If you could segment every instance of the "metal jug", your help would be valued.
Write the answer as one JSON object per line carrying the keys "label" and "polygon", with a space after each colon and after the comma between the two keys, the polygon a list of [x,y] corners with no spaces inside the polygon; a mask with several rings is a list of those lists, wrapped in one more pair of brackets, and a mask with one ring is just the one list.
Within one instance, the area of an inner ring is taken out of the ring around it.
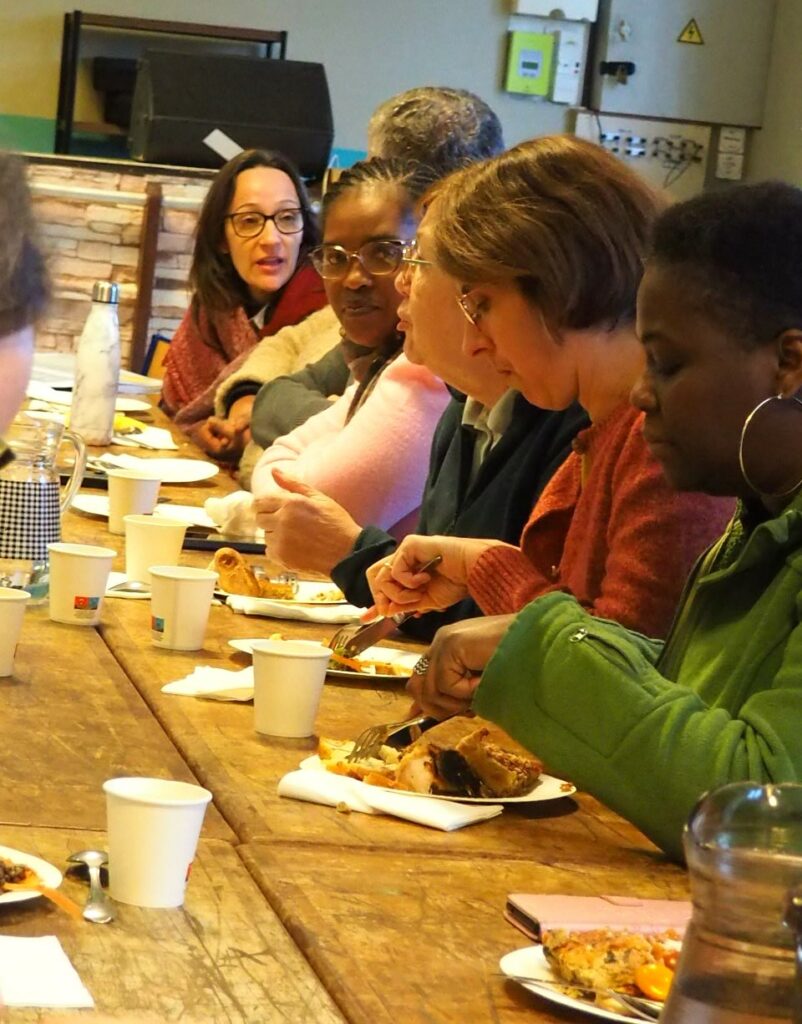
{"label": "metal jug", "polygon": [[[86,458],[85,444],[79,435],[65,429],[62,423],[55,419],[23,413],[14,420],[4,439],[16,458],[0,468],[0,585],[25,589],[32,594],[31,604],[42,602],[47,595],[49,578],[48,545],[61,539],[61,514],[66,511],[83,480]],[[69,484],[61,496],[56,458],[62,440],[70,441],[75,451],[75,459]]]}
{"label": "metal jug", "polygon": [[724,786],[704,796],[692,813],[684,833],[684,846],[690,874],[693,910],[673,985],[660,1020],[669,1024],[771,1024],[791,1021],[802,1024],[802,981],[796,968],[802,924],[802,785],[742,782]]}

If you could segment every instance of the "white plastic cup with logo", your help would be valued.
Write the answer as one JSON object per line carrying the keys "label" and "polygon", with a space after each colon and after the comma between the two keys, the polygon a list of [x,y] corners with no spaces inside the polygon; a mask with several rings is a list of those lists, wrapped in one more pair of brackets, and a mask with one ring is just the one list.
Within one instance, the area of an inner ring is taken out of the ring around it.
{"label": "white plastic cup with logo", "polygon": [[52,621],[94,627],[100,620],[104,596],[112,562],[117,553],[112,549],[98,546],[57,542],[48,545],[50,569],[49,617]]}
{"label": "white plastic cup with logo", "polygon": [[109,868],[109,893],[114,900],[127,904],[151,908],[174,908],[182,905],[206,809],[212,797],[209,791],[192,783],[144,777],[121,777],[106,781],[103,786],[106,795]]}
{"label": "white plastic cup with logo", "polygon": [[254,720],[256,733],[276,737],[305,738],[313,735],[316,716],[331,652],[325,645],[304,641],[262,640],[253,644],[254,696]]}
{"label": "white plastic cup with logo", "polygon": [[0,677],[6,677],[13,674],[14,659],[27,603],[31,596],[27,591],[15,588],[0,587]]}
{"label": "white plastic cup with logo", "polygon": [[150,574],[149,569],[151,565],[168,566],[178,564],[180,557],[187,527],[185,523],[165,517],[140,514],[124,515],[125,547],[125,574],[127,580],[150,583]]}
{"label": "white plastic cup with logo", "polygon": [[161,479],[155,472],[149,471],[145,468],[133,470],[110,468],[106,470],[108,479],[109,514],[108,521],[109,533],[124,535],[124,516],[131,514],[149,514],[153,512],[157,502]]}
{"label": "white plastic cup with logo", "polygon": [[156,646],[177,650],[192,651],[201,649],[203,645],[215,583],[219,574],[210,570],[168,565],[151,565],[149,569],[151,586],[151,640]]}

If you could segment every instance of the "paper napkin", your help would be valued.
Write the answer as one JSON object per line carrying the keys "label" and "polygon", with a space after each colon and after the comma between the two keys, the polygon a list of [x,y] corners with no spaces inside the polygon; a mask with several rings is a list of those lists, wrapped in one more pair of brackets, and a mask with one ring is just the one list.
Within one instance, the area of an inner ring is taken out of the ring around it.
{"label": "paper napkin", "polygon": [[329,624],[340,624],[358,621],[366,610],[349,604],[326,604],[304,605],[240,595],[229,595],[226,603],[236,612],[252,615]]}
{"label": "paper napkin", "polygon": [[0,1005],[8,1007],[94,1008],[93,999],[55,936],[29,937],[22,938],[3,935],[0,939]]}
{"label": "paper napkin", "polygon": [[179,446],[173,439],[168,429],[142,424],[142,429],[134,434],[115,434],[112,441],[115,445],[131,447],[144,447],[162,450],[178,450]]}
{"label": "paper napkin", "polygon": [[375,786],[322,770],[300,768],[287,774],[278,783],[279,796],[332,806],[345,805],[352,811],[370,814],[386,814],[445,831],[451,831],[495,817],[503,812],[503,806],[494,804],[466,804],[411,795]]}
{"label": "paper napkin", "polygon": [[191,674],[178,680],[165,684],[162,688],[163,693],[202,697],[208,699],[245,702],[253,699],[253,667],[249,666],[240,670],[229,670],[213,668],[209,666],[197,666]]}

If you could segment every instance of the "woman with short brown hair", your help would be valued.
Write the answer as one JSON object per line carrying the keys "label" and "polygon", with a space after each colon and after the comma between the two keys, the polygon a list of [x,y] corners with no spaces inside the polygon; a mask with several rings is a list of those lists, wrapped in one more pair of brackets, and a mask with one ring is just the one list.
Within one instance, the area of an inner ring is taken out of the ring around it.
{"label": "woman with short brown hair", "polygon": [[[642,416],[628,404],[628,395],[642,369],[642,350],[634,330],[635,301],[652,227],[663,202],[642,180],[602,148],[570,136],[535,139],[450,178],[438,199],[432,248],[414,268],[422,276],[431,261],[454,277],[454,296],[466,317],[464,345],[470,353],[486,352],[499,372],[534,405],[551,410],[565,409],[575,400],[587,410],[592,425],[575,438],[574,450],[539,497],[518,547],[493,541],[438,537],[406,537],[393,556],[368,571],[378,610],[384,614],[442,609],[470,594],[486,614],[513,613],[537,596],[553,590],[568,590],[590,611],[656,637],[666,634],[687,573],[700,552],[720,533],[732,509],[731,501],[694,494],[677,495],[668,485],[642,437]],[[439,554],[443,560],[434,572],[421,574],[415,568]]]}

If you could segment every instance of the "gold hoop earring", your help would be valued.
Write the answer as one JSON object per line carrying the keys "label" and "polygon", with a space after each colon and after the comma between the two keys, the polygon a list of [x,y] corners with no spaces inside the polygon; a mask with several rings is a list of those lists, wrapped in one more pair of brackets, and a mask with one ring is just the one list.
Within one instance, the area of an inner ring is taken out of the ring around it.
{"label": "gold hoop earring", "polygon": [[781,393],[770,397],[759,402],[746,417],[740,435],[738,455],[741,474],[748,487],[757,495],[781,498],[793,494],[802,484],[802,478],[790,488],[781,492],[774,492],[768,493],[761,490],[752,482],[746,470],[744,456],[744,445],[748,429],[758,412],[769,403],[777,401],[783,402],[791,401],[802,407],[802,400],[795,396],[786,399]]}

